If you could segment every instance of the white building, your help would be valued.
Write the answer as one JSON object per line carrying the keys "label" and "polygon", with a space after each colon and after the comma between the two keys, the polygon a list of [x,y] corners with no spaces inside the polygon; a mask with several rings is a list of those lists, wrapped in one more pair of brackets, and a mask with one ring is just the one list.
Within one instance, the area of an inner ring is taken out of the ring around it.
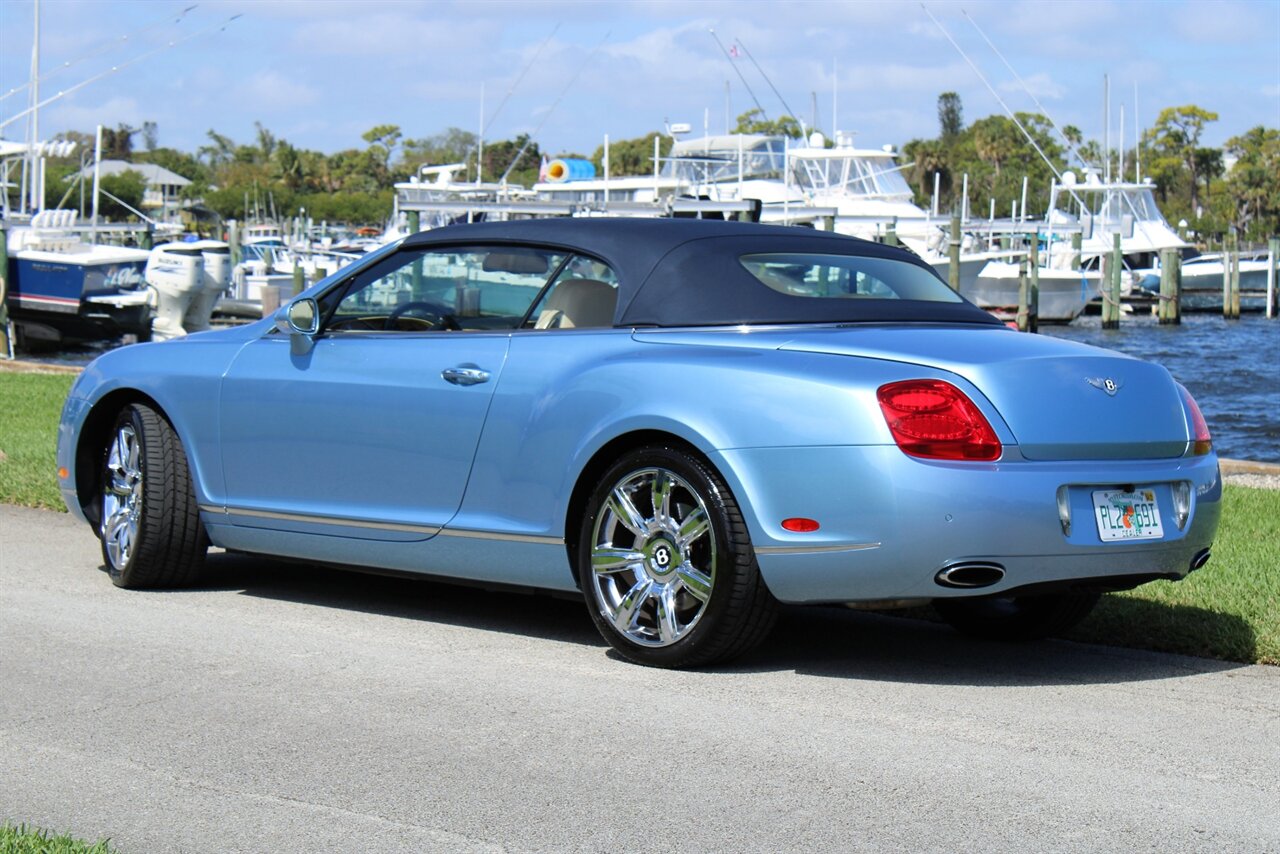
{"label": "white building", "polygon": [[[142,202],[143,212],[160,222],[179,223],[183,205],[180,195],[183,188],[190,185],[191,181],[165,168],[154,164],[138,163],[116,160],[103,160],[100,165],[102,176],[116,175],[129,171],[140,173],[146,182]],[[83,175],[87,180],[92,181],[93,166],[85,168]]]}

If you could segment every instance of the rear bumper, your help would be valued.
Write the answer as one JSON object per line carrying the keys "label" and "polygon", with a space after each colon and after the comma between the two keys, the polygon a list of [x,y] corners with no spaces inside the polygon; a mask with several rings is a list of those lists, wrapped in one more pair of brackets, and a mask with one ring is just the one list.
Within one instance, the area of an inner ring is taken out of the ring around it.
{"label": "rear bumper", "polygon": [[[785,602],[839,602],[988,595],[1036,586],[1104,579],[1109,586],[1187,574],[1195,557],[1212,545],[1220,514],[1221,484],[1216,456],[1134,461],[1035,462],[1018,459],[987,464],[930,462],[909,458],[893,445],[786,449],[751,449],[719,452],[715,462],[741,501],[765,581],[775,596]],[[1151,488],[1157,496],[1164,533],[1162,539],[1103,543],[1099,536],[1089,495],[1093,490],[1126,487]],[[996,563],[1005,569],[1002,580],[974,590],[950,588],[936,582],[937,573],[950,565],[967,561]],[[1179,529],[1173,516],[1172,483],[1185,480],[1192,485],[1191,510],[1184,528]],[[811,534],[792,534],[779,527],[782,519],[799,516],[818,520],[822,528]],[[1071,534],[1064,534],[1056,498],[1061,485],[1070,488]]]}

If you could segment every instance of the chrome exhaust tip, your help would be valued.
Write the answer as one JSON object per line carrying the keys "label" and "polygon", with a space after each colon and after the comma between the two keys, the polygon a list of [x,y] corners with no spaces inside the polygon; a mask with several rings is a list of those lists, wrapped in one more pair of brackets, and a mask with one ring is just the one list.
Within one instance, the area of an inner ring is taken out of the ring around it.
{"label": "chrome exhaust tip", "polygon": [[969,561],[945,567],[935,575],[935,582],[944,587],[967,589],[981,588],[996,584],[1005,577],[1005,568],[995,562]]}
{"label": "chrome exhaust tip", "polygon": [[1211,552],[1209,548],[1204,548],[1193,556],[1190,565],[1190,572],[1202,568],[1209,560],[1211,556]]}

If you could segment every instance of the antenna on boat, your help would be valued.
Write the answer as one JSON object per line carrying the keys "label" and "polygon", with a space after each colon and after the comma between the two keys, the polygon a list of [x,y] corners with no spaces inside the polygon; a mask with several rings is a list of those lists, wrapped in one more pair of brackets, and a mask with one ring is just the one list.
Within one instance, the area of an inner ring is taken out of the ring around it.
{"label": "antenna on boat", "polygon": [[768,121],[767,113],[760,102],[756,97],[739,68],[733,61],[733,56],[724,46],[716,34],[714,30],[709,28],[708,31],[719,46],[727,61],[734,70],[759,111],[764,121]]}
{"label": "antenna on boat", "polygon": [[31,87],[47,81],[49,78],[91,59],[95,58],[115,48],[121,43],[163,25],[180,23],[187,14],[197,8],[198,4],[189,6],[181,11],[176,19],[167,15],[162,19],[129,34],[123,36],[104,45],[98,49],[76,59],[67,61],[36,79],[12,88],[0,96],[0,102]]}
{"label": "antenna on boat", "polygon": [[513,169],[565,96],[588,66],[595,55],[611,36],[611,30],[604,35],[584,60],[582,64],[544,115],[538,125],[528,137],[500,178],[499,183],[504,184]]}
{"label": "antenna on boat", "polygon": [[962,13],[987,44],[992,51],[1003,63],[1024,91],[1032,100],[1041,114],[1047,119],[1054,130],[1063,140],[1066,144],[1069,155],[1079,156],[1074,145],[1058,126],[1050,114],[1023,79],[1008,61],[986,34],[966,11],[962,9]]}
{"label": "antenna on boat", "polygon": [[740,47],[752,64],[764,79],[780,102],[786,111],[787,115],[795,119],[801,124],[802,136],[806,136],[803,120],[793,111],[767,75],[756,61],[741,39],[735,39],[736,46]]}
{"label": "antenna on boat", "polygon": [[476,182],[480,183],[482,179],[482,162],[484,133],[486,127],[491,127],[528,72],[562,25],[558,22],[549,34],[542,42],[533,55],[504,95],[502,99],[489,117],[488,122],[485,121],[483,99],[483,82],[482,84],[480,130],[478,139],[477,170]]}
{"label": "antenna on boat", "polygon": [[27,109],[14,115],[0,123],[0,130],[20,119],[86,86],[150,57],[173,48],[188,41],[211,32],[220,32],[233,22],[244,15],[236,14],[220,24],[212,26],[166,44],[114,66],[79,83],[60,91],[55,95],[37,103]]}
{"label": "antenna on boat", "polygon": [[[921,6],[945,37],[957,51],[983,83],[991,94],[1005,111],[1007,115],[1028,141],[1039,156],[1049,167],[1057,179],[1061,181],[1062,173],[1058,168],[1044,152],[1034,138],[983,74],[927,6],[922,1]],[[1080,202],[1079,196],[1073,190],[1068,190],[1075,199]]]}

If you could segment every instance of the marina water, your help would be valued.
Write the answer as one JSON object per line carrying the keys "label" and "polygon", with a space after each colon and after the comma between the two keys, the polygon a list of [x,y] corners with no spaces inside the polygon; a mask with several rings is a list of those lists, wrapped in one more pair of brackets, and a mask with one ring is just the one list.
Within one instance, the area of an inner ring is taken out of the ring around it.
{"label": "marina water", "polygon": [[1268,320],[1260,315],[1244,315],[1240,320],[1226,321],[1218,314],[1184,314],[1181,326],[1160,326],[1154,317],[1125,317],[1119,330],[1102,330],[1100,317],[1078,317],[1070,326],[1041,326],[1041,333],[1114,350],[1163,365],[1191,392],[1207,418],[1216,452],[1224,457],[1280,463],[1280,320]]}

